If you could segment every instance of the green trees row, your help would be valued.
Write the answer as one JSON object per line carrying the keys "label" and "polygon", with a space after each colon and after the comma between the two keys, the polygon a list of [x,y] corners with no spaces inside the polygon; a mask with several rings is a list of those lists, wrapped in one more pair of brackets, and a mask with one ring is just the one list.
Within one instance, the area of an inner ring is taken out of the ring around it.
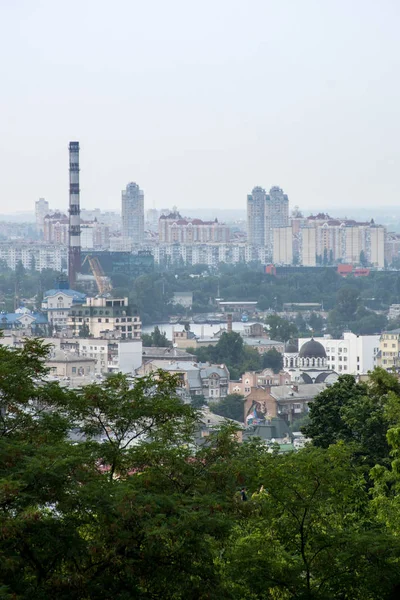
{"label": "green trees row", "polygon": [[71,391],[47,380],[43,362],[47,350],[39,341],[27,341],[23,349],[13,350],[0,346],[0,597],[9,600],[106,600],[149,599],[184,600],[295,600],[388,600],[397,598],[400,587],[399,453],[400,445],[400,392],[396,378],[377,370],[370,385],[357,384],[346,375],[317,399],[310,412],[312,444],[299,452],[282,455],[271,453],[257,440],[241,445],[237,430],[228,423],[195,447],[192,439],[201,426],[197,412],[176,397],[177,378],[161,373],[132,382],[122,375],[113,375],[106,382]]}
{"label": "green trees row", "polygon": [[196,348],[189,348],[188,351],[194,354],[199,362],[205,362],[225,364],[229,370],[231,380],[238,380],[244,372],[263,369],[270,368],[277,372],[281,370],[283,363],[282,355],[274,349],[272,349],[261,356],[257,350],[245,344],[242,336],[236,332],[223,332],[216,346],[211,346]]}

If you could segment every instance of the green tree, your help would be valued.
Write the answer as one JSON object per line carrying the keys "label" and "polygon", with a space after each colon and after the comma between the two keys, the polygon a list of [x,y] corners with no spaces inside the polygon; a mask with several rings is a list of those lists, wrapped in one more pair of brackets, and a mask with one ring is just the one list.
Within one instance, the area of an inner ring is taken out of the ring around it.
{"label": "green tree", "polygon": [[90,337],[90,331],[89,327],[87,323],[83,323],[79,328],[79,337],[82,338],[86,338]]}
{"label": "green tree", "polygon": [[292,338],[297,337],[298,333],[296,326],[292,323],[285,319],[274,314],[275,315],[270,315],[266,318],[266,322],[269,332],[271,339],[277,340],[285,342]]}
{"label": "green tree", "polygon": [[364,250],[361,250],[359,260],[361,266],[363,267],[367,267],[368,265],[368,261],[365,253]]}
{"label": "green tree", "polygon": [[262,361],[262,369],[268,368],[273,369],[274,373],[278,373],[282,370],[283,366],[283,355],[274,348],[263,354]]}
{"label": "green tree", "polygon": [[155,326],[154,331],[150,334],[142,334],[142,340],[143,346],[148,347],[171,347],[172,345],[171,341],[167,339],[165,331],[162,334],[158,326]]}
{"label": "green tree", "polygon": [[309,417],[309,423],[301,429],[306,436],[312,439],[313,445],[324,448],[341,441],[352,446],[356,455],[363,461],[371,466],[387,459],[389,452],[386,435],[390,424],[388,408],[390,399],[392,408],[395,404],[393,399],[399,389],[397,379],[382,369],[375,369],[370,376],[371,382],[369,386],[364,383],[357,383],[352,375],[342,375],[336,383],[319,394],[310,406]]}
{"label": "green tree", "polygon": [[348,598],[354,600],[386,598],[398,579],[394,559],[397,555],[399,546],[397,540],[381,525],[371,523],[368,511],[368,494],[363,485],[362,471],[354,467],[349,451],[342,445],[327,449],[311,448],[284,456],[253,455],[253,459],[258,465],[258,484],[249,504],[243,507],[243,522],[233,531],[232,540],[223,556],[226,577],[236,598],[263,598],[325,600]]}
{"label": "green tree", "polygon": [[351,286],[347,286],[338,290],[336,301],[336,309],[338,313],[340,318],[345,321],[349,321],[353,320],[356,314],[357,309],[359,305],[359,293],[357,289]]}
{"label": "green tree", "polygon": [[209,407],[212,412],[221,416],[241,422],[243,422],[244,418],[244,396],[237,394],[228,394],[226,397],[222,398],[217,402],[209,403]]}

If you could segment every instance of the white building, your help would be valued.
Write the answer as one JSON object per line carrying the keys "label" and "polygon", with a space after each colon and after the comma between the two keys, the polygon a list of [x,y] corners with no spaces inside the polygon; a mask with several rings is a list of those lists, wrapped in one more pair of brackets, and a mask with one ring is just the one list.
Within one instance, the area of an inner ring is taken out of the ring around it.
{"label": "white building", "polygon": [[[314,339],[324,346],[327,358],[327,366],[339,374],[349,374],[354,375],[361,374],[365,374],[374,369],[376,356],[379,350],[380,335],[357,335],[350,332],[345,332],[342,339],[333,339],[328,336]],[[299,339],[299,349],[310,340],[311,338]]]}
{"label": "white building", "polygon": [[141,339],[110,340],[99,338],[79,338],[76,342],[78,352],[80,356],[93,359],[95,362],[95,369],[97,373],[115,373],[119,372],[132,375],[142,365],[142,343]]}
{"label": "white building", "polygon": [[370,228],[370,253],[369,260],[373,266],[380,268],[385,268],[385,236],[386,232],[384,227],[380,226],[374,226]]}
{"label": "white building", "polygon": [[17,264],[21,261],[25,269],[31,269],[33,265],[35,270],[40,271],[47,269],[52,269],[57,271],[61,271],[67,269],[68,251],[67,246],[41,243],[21,242],[0,242],[0,260],[5,261],[8,267],[15,270]]}
{"label": "white building", "polygon": [[293,240],[292,229],[292,226],[273,228],[273,263],[277,265],[291,265],[293,261]]}
{"label": "white building", "polygon": [[86,295],[80,292],[68,289],[52,289],[45,292],[42,304],[42,310],[46,312],[49,324],[54,328],[59,329],[66,328],[71,307],[75,304],[82,304],[86,300]]}
{"label": "white building", "polygon": [[316,267],[316,229],[311,227],[305,227],[300,230],[301,241],[300,242],[301,251],[300,249],[300,261],[303,266],[307,266]]}

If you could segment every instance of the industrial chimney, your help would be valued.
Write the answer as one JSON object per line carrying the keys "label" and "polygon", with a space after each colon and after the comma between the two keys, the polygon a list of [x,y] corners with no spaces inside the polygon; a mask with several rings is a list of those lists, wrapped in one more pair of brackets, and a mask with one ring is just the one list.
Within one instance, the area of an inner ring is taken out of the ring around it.
{"label": "industrial chimney", "polygon": [[76,281],[77,274],[81,269],[81,251],[80,228],[80,199],[79,176],[79,142],[70,142],[69,147],[69,257],[68,273],[69,279],[69,285],[72,290]]}

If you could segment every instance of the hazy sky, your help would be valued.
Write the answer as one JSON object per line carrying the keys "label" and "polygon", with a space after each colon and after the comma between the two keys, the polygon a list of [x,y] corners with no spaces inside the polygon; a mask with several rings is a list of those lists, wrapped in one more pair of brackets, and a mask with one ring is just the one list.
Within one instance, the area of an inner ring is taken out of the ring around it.
{"label": "hazy sky", "polygon": [[1,212],[31,210],[37,197],[44,196],[54,208],[68,206],[68,141],[77,139],[81,144],[81,207],[120,208],[120,192],[128,181],[135,181],[144,189],[146,206],[245,208],[246,194],[256,185],[280,185],[289,195],[290,204],[309,207],[398,205],[399,201],[400,141],[400,4],[399,0],[179,0],[0,0],[0,116]]}

